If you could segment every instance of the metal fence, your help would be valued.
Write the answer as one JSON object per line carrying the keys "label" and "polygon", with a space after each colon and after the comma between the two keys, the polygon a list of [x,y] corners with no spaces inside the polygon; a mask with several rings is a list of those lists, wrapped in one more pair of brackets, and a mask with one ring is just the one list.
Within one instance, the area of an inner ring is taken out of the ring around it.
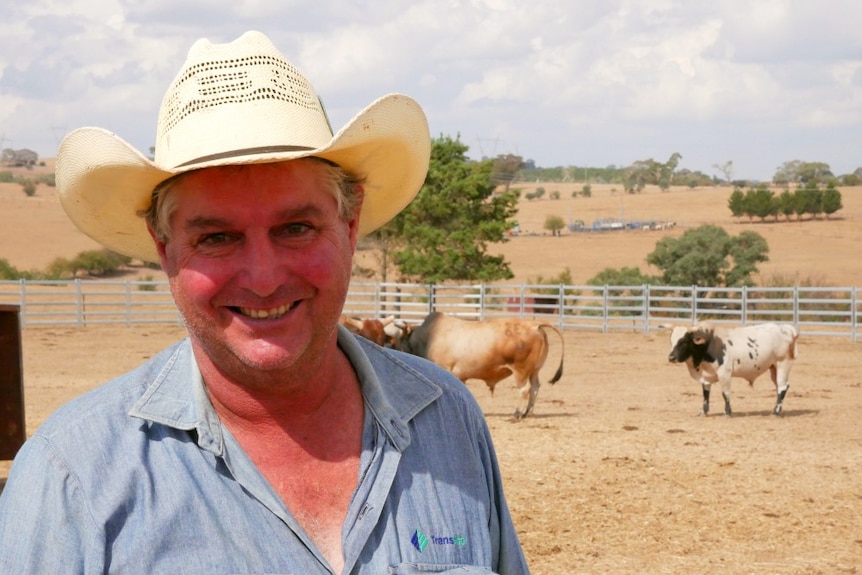
{"label": "metal fence", "polygon": [[[746,324],[776,321],[795,324],[805,335],[834,336],[859,341],[859,325],[862,308],[859,287],[781,287],[725,288],[650,286],[593,286],[506,284],[450,285],[352,282],[343,313],[365,317],[382,317],[394,315],[408,322],[418,323],[432,310],[465,317],[480,319],[505,316],[540,318],[562,329],[603,332],[632,331],[647,333],[672,323],[691,323],[705,319],[717,324]],[[22,327],[41,325],[68,325],[177,323],[181,321],[165,281],[78,281],[0,281],[0,304],[19,305]]]}

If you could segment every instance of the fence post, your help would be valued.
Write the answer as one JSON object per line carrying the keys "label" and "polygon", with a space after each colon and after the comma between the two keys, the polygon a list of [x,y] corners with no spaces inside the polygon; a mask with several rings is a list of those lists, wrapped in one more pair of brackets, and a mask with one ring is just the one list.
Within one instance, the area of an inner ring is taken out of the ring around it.
{"label": "fence post", "polygon": [[26,290],[26,282],[24,279],[19,279],[19,286],[20,318],[22,329],[26,324],[26,311],[27,307]]}
{"label": "fence post", "polygon": [[381,318],[384,317],[383,303],[382,299],[381,288],[381,284],[377,283],[374,294],[375,312],[375,317]]}
{"label": "fence post", "polygon": [[74,281],[75,291],[76,317],[76,323],[79,328],[85,324],[85,316],[86,314],[84,297],[82,293],[81,279],[77,277]]}
{"label": "fence post", "polygon": [[696,323],[698,318],[697,305],[697,286],[692,284],[691,289],[691,322]]}
{"label": "fence post", "polygon": [[741,293],[742,307],[742,317],[741,315],[742,324],[745,325],[747,324],[747,317],[748,297],[748,293],[747,286],[743,285]]}
{"label": "fence post", "polygon": [[603,287],[603,320],[602,333],[607,333],[608,331],[609,313],[608,309],[609,299],[609,287],[607,283]]}
{"label": "fence post", "polygon": [[432,313],[436,307],[436,293],[435,284],[427,284],[429,292],[428,303],[428,314]]}
{"label": "fence post", "polygon": [[125,311],[126,325],[127,327],[131,326],[131,317],[132,311],[131,298],[131,281],[126,279],[125,286],[125,299],[126,313]]}
{"label": "fence post", "polygon": [[793,291],[793,320],[794,326],[798,326],[799,322],[799,315],[800,311],[799,306],[800,306],[799,299],[799,284],[795,284]]}
{"label": "fence post", "polygon": [[648,334],[650,330],[650,288],[649,284],[642,284],[642,308],[643,322],[642,333]]}
{"label": "fence post", "polygon": [[563,315],[566,309],[565,301],[566,297],[566,286],[561,281],[557,288],[557,309],[560,313],[559,314],[560,318],[557,322],[557,330],[558,328],[561,332],[566,322],[563,319]]}

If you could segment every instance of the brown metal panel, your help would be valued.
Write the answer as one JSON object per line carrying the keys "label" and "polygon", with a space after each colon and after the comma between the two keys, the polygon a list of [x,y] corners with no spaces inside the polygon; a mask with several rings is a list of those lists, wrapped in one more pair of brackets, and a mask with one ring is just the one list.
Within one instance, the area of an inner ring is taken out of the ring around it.
{"label": "brown metal panel", "polygon": [[20,307],[10,305],[0,305],[0,460],[12,460],[26,438],[24,408],[22,354],[22,345],[20,323]]}

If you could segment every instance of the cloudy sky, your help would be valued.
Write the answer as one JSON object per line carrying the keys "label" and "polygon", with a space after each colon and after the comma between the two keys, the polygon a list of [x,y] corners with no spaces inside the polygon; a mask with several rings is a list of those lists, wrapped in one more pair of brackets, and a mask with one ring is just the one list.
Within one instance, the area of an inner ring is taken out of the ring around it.
{"label": "cloudy sky", "polygon": [[826,161],[837,176],[862,167],[862,3],[845,0],[150,0],[29,0],[4,3],[0,30],[0,148],[27,149],[52,158],[64,133],[81,126],[98,126],[114,131],[146,154],[153,143],[160,100],[196,38],[228,43],[250,28],[265,32],[291,61],[308,76],[323,99],[336,129],[379,95],[399,91],[415,97],[427,111],[432,135],[460,136],[474,158],[513,152],[542,166],[624,166],[649,157],[664,163],[675,151],[682,155],[679,167],[720,176],[714,165],[732,162],[734,178],[769,180],[784,161]]}

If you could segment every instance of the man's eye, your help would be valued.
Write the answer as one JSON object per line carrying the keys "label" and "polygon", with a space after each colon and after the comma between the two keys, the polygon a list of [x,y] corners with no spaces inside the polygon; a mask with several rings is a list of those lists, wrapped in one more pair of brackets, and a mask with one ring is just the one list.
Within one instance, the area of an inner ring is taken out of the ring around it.
{"label": "man's eye", "polygon": [[199,245],[207,246],[220,245],[225,243],[229,241],[230,236],[225,233],[210,233],[212,234],[207,234],[201,237],[198,242]]}
{"label": "man's eye", "polygon": [[295,236],[302,235],[306,233],[312,229],[312,226],[306,223],[290,223],[286,224],[280,228],[280,234],[286,236]]}

